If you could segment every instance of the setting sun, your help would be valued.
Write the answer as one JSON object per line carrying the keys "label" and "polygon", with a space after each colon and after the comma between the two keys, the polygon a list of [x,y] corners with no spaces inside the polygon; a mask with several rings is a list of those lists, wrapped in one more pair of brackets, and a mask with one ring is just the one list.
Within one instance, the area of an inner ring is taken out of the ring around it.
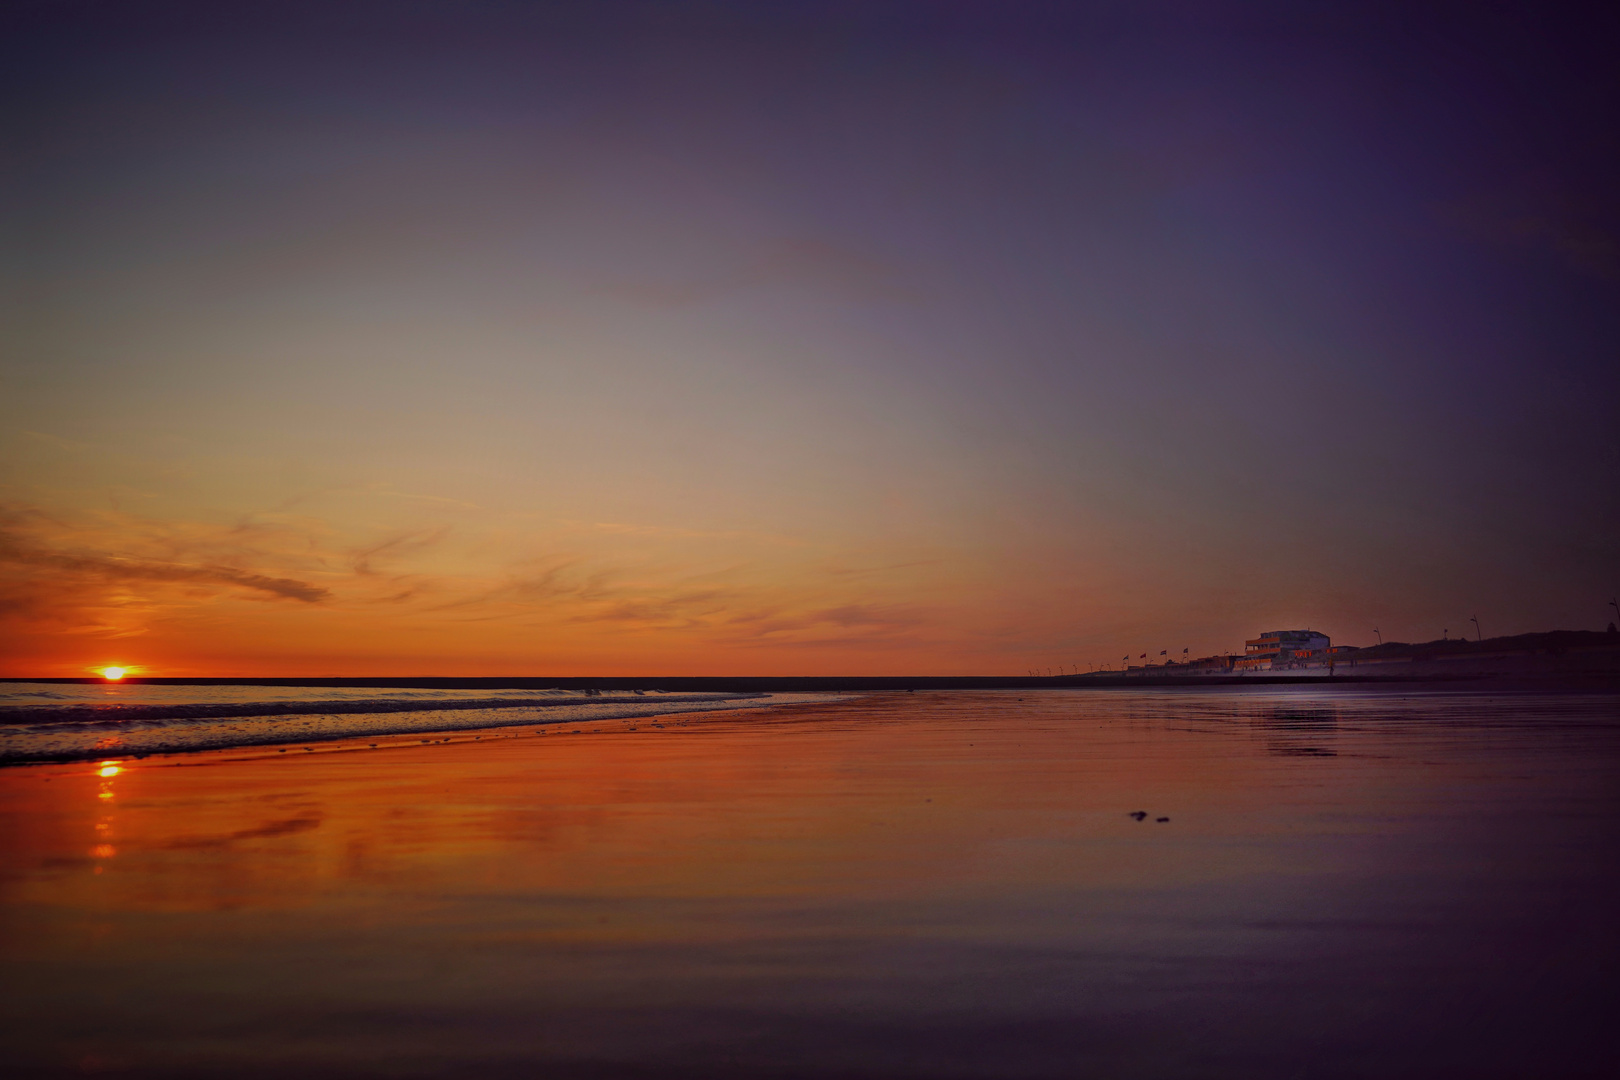
{"label": "setting sun", "polygon": [[102,668],[101,673],[104,678],[115,681],[123,678],[127,669],[123,667],[113,666]]}

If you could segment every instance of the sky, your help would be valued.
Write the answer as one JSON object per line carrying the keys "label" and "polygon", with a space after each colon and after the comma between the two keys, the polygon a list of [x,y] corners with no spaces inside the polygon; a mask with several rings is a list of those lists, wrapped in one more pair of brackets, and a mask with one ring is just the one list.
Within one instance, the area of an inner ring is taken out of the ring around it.
{"label": "sky", "polygon": [[155,4],[14,2],[0,21],[0,676],[78,676],[115,662],[152,675],[1008,674],[1099,666],[1141,653],[1228,653],[1268,629],[1313,627],[1348,645],[1454,636],[1605,627],[1620,579],[1620,20],[1593,5],[497,3]]}

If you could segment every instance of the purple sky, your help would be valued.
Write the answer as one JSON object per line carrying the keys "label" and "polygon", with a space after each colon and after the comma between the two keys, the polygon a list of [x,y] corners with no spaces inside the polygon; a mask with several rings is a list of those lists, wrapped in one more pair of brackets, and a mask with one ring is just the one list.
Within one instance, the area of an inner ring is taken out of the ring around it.
{"label": "purple sky", "polygon": [[26,646],[5,673],[57,674],[116,659],[164,672],[1020,671],[1164,649],[1225,652],[1264,628],[1311,625],[1349,643],[1457,635],[1477,612],[1488,634],[1604,626],[1620,582],[1620,156],[1616,18],[1548,5],[600,4],[400,3],[291,5],[21,3],[0,24],[6,156],[0,179],[0,619]]}

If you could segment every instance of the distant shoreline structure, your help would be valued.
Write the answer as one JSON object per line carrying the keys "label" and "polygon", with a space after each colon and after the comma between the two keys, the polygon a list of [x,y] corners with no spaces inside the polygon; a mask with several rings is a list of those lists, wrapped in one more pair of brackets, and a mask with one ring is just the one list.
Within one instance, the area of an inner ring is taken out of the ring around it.
{"label": "distant shoreline structure", "polygon": [[1247,641],[1244,655],[1227,654],[1165,664],[1130,666],[1121,671],[1092,672],[1082,678],[1142,679],[1189,678],[1251,679],[1261,675],[1312,678],[1388,677],[1421,679],[1476,676],[1552,676],[1606,674],[1620,675],[1620,632],[1552,631],[1478,640],[1447,638],[1424,643],[1384,642],[1372,647],[1333,646],[1328,636],[1312,630],[1270,631]]}

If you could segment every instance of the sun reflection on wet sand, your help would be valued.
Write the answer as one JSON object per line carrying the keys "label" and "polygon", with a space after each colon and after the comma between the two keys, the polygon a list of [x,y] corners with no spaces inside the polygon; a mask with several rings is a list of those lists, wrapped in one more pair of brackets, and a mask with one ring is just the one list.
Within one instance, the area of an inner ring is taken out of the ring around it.
{"label": "sun reflection on wet sand", "polygon": [[[224,752],[0,771],[7,984],[29,988],[6,1020],[30,1067],[70,1074],[84,1054],[112,1055],[137,1073],[366,1069],[408,1075],[486,1069],[571,1075],[840,1075],[1294,1075],[1302,1062],[1405,1063],[1524,1058],[1534,1030],[1560,1031],[1566,1058],[1584,1052],[1603,966],[1619,956],[1614,932],[1569,904],[1613,884],[1617,822],[1613,699],[1360,698],[1307,694],[913,694],[768,711],[629,720],[560,731],[463,733],[454,741],[352,742],[322,753]],[[1559,957],[1560,988],[1515,989]],[[1473,987],[1460,997],[1432,994],[1435,984]]]}

